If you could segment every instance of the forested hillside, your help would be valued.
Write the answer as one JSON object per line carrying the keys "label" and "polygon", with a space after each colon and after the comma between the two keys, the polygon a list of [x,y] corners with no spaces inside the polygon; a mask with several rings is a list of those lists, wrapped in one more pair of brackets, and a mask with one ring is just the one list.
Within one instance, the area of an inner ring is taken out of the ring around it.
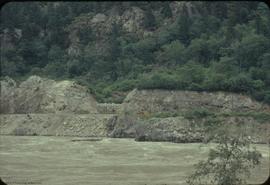
{"label": "forested hillside", "polygon": [[134,88],[147,89],[174,89],[204,91],[225,91],[248,94],[257,100],[270,103],[270,11],[266,4],[261,2],[209,2],[186,2],[181,2],[14,2],[6,4],[1,10],[1,77],[8,76],[20,80],[34,74],[55,79],[73,79],[88,87],[95,95],[98,101],[120,102],[126,92]]}

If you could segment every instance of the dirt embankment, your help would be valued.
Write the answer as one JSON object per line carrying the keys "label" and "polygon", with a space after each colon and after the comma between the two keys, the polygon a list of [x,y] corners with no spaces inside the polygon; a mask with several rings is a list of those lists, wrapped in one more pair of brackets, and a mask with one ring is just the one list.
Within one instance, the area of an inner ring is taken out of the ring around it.
{"label": "dirt embankment", "polygon": [[19,84],[17,84],[14,80],[7,78],[1,81],[1,97],[0,134],[9,135],[50,135],[73,136],[107,136],[107,134],[110,130],[111,124],[115,124],[116,118],[116,114],[99,114],[96,101],[88,91],[86,87],[81,86],[71,81],[57,81],[41,78],[37,76],[31,76],[25,81]]}
{"label": "dirt embankment", "polygon": [[[122,122],[118,118],[117,124],[109,135],[111,137],[120,137],[125,138],[129,137],[134,138],[138,141],[165,141],[179,143],[184,143],[203,142],[208,140],[212,133],[210,133],[207,130],[209,125],[209,121],[215,119],[219,125],[219,127],[229,128],[232,134],[244,134],[249,136],[251,140],[255,143],[266,143],[270,142],[270,121],[266,121],[262,122],[257,120],[250,116],[245,117],[243,116],[233,116],[225,117],[221,116],[217,118],[208,117],[201,119],[188,119],[181,116],[176,117],[156,118],[155,117],[145,120],[135,120],[127,122]],[[133,119],[131,118],[124,118],[124,120]]]}
{"label": "dirt embankment", "polygon": [[151,90],[139,90],[135,89],[129,93],[124,101],[123,106],[125,110],[139,114],[157,113],[164,112],[183,112],[192,110],[200,108],[207,109],[208,111],[219,112],[246,112],[250,111],[265,112],[270,112],[270,108],[268,105],[260,103],[254,100],[247,96],[239,94],[224,92],[203,92],[187,91]]}
{"label": "dirt embankment", "polygon": [[70,81],[59,81],[59,82],[52,80],[41,78],[37,76],[32,76],[20,84],[17,84],[13,79],[7,78],[1,82],[1,113],[6,113],[8,114],[17,113],[21,114],[26,113],[56,113],[60,112],[73,113],[97,113],[96,102],[95,100],[85,87],[79,85],[74,82]]}
{"label": "dirt embankment", "polygon": [[1,125],[0,134],[5,135],[33,135],[56,136],[70,136],[93,137],[106,137],[111,128],[110,125],[115,124],[116,120],[116,116],[112,114],[77,114],[60,113],[56,114],[5,114],[1,115]]}
{"label": "dirt embankment", "polygon": [[[11,135],[51,135],[74,136],[95,136],[124,137],[135,138],[139,141],[159,141],[182,142],[196,142],[205,140],[207,137],[204,132],[204,126],[211,116],[218,117],[218,121],[225,125],[229,125],[236,129],[247,132],[255,142],[266,142],[269,138],[270,122],[267,116],[270,112],[269,106],[255,101],[246,96],[238,94],[219,92],[213,93],[186,91],[142,90],[134,90],[130,92],[122,104],[99,104],[88,91],[85,87],[79,85],[71,81],[57,81],[41,78],[37,76],[33,76],[20,84],[9,78],[4,79],[1,83],[1,97],[0,134]],[[211,115],[205,115],[204,111],[201,118],[191,118],[184,115],[188,112],[191,112],[198,109],[203,109]],[[250,112],[263,113],[266,118],[261,121],[248,114]],[[235,113],[246,113],[242,115],[235,115]],[[180,114],[172,117],[171,113]],[[227,115],[218,115],[224,113]]]}
{"label": "dirt embankment", "polygon": [[230,126],[233,130],[237,130],[240,132],[244,132],[250,136],[255,143],[265,143],[269,140],[270,122],[270,106],[253,100],[249,97],[244,95],[232,93],[219,92],[211,93],[205,92],[183,91],[149,90],[135,90],[128,94],[122,105],[122,110],[117,122],[116,127],[110,135],[112,137],[134,137],[139,141],[161,141],[184,142],[197,142],[207,139],[207,135],[204,128],[207,123],[213,119],[222,126]]}

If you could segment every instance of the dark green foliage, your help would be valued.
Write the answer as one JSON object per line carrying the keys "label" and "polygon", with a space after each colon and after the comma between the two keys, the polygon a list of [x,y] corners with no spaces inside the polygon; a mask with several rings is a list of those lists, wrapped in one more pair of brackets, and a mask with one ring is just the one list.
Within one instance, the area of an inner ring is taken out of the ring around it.
{"label": "dark green foliage", "polygon": [[163,7],[161,11],[161,12],[163,15],[163,16],[167,18],[172,17],[172,11],[170,7],[170,5],[168,1],[165,1],[163,5]]}
{"label": "dark green foliage", "polygon": [[178,17],[177,22],[176,38],[180,40],[186,47],[190,42],[190,29],[191,23],[192,25],[191,18],[189,16],[188,11],[186,6],[183,6],[181,15]]}
{"label": "dark green foliage", "polygon": [[151,11],[152,10],[146,10],[145,13],[143,21],[143,25],[145,28],[150,30],[155,28],[156,24],[156,22],[155,17]]}
{"label": "dark green foliage", "polygon": [[139,80],[138,88],[141,89],[174,89],[181,83],[174,78],[174,76],[165,74],[163,73],[155,73],[153,74],[148,76],[142,76],[140,82]]}
{"label": "dark green foliage", "polygon": [[[264,2],[192,2],[191,6],[184,3],[180,9],[172,15],[171,2],[105,2],[10,2],[1,9],[1,18],[0,33],[5,47],[1,47],[1,76],[7,75],[17,78],[26,77],[33,74],[48,76],[52,78],[71,78],[81,81],[90,88],[100,101],[105,101],[112,97],[114,93],[131,90],[133,88],[142,88],[149,89],[154,88],[205,91],[228,91],[245,93],[260,101],[270,103],[270,10]],[[139,30],[135,32],[127,32],[121,23],[116,20],[96,31],[97,25],[91,26],[91,20],[96,14],[101,13],[109,17],[113,11],[118,15],[123,15],[134,8],[141,8],[143,17],[139,22]]]}

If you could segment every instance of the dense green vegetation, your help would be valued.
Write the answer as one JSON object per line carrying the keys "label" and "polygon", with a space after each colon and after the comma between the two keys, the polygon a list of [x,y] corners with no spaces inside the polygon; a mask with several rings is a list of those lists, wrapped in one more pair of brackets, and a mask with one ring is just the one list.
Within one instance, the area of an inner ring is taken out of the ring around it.
{"label": "dense green vegetation", "polygon": [[[155,88],[166,89],[180,89],[202,91],[227,91],[241,93],[246,93],[258,100],[270,103],[270,11],[266,4],[259,2],[195,2],[191,3],[195,13],[190,13],[186,3],[177,15],[173,14],[170,2],[19,2],[6,4],[1,10],[1,24],[0,29],[2,37],[8,38],[1,52],[1,76],[9,76],[19,79],[35,74],[56,79],[73,79],[89,87],[96,96],[99,101],[121,101],[121,93],[136,88],[151,89]],[[124,30],[122,25],[114,21],[108,33],[97,31],[91,25],[85,23],[93,18],[98,13],[108,14],[114,8],[114,15],[122,16],[126,11],[131,11],[132,7],[139,7],[143,12],[142,30],[152,33],[146,36]],[[69,48],[74,42],[73,33],[77,33],[78,41],[76,47],[77,51],[73,55]]]}
{"label": "dense green vegetation", "polygon": [[246,112],[213,112],[203,108],[198,108],[189,111],[183,112],[171,112],[173,111],[167,112],[160,112],[152,114],[148,113],[150,114],[145,113],[145,115],[143,115],[142,119],[158,118],[162,118],[175,117],[181,116],[187,119],[192,120],[200,120],[204,118],[209,119],[219,118],[230,117],[248,117],[252,118],[257,121],[261,123],[264,123],[270,120],[270,113],[262,112],[256,112],[252,111]]}

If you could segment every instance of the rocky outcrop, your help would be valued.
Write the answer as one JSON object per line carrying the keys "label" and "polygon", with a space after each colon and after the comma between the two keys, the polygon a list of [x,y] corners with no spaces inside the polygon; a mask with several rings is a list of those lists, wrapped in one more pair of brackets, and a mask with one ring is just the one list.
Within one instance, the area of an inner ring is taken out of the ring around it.
{"label": "rocky outcrop", "polygon": [[122,110],[122,106],[121,104],[109,103],[98,103],[97,105],[97,109],[99,113],[108,114],[120,114]]}
{"label": "rocky outcrop", "polygon": [[79,85],[74,82],[70,81],[59,81],[59,82],[52,80],[41,78],[37,76],[31,76],[25,81],[20,84],[16,84],[14,80],[7,78],[1,82],[1,113],[56,113],[61,112],[80,113],[97,113],[96,102],[95,100],[85,87]]}
{"label": "rocky outcrop", "polygon": [[[229,112],[270,112],[269,106],[257,102],[246,96],[238,94],[221,92],[209,93],[205,92],[183,91],[147,90],[134,90],[128,94],[123,104],[97,103],[87,89],[71,81],[57,81],[41,78],[37,76],[32,76],[25,81],[19,84],[7,77],[1,81],[1,99],[0,134],[11,135],[47,135],[76,136],[115,137],[136,138],[137,141],[163,141],[187,143],[188,142],[200,142],[206,140],[207,136],[204,131],[204,125],[209,117],[218,115],[219,121],[224,125],[228,125],[232,130],[236,130],[238,133],[245,132],[252,138],[253,142],[262,143],[266,143],[269,138],[270,122],[266,120],[269,116],[264,117],[262,123],[247,114],[243,116],[234,116]],[[204,108],[212,113],[201,117],[189,117],[185,116],[158,118],[152,117],[157,113],[175,112],[182,113],[195,110],[199,108]]]}
{"label": "rocky outcrop", "polygon": [[116,120],[116,116],[111,114],[75,114],[60,113],[56,114],[1,114],[0,117],[1,122],[0,125],[0,135],[41,135],[64,136],[101,137],[107,136],[110,131],[110,125],[113,125]]}
{"label": "rocky outcrop", "polygon": [[182,14],[183,10],[183,8],[186,8],[187,12],[189,17],[191,17],[195,15],[199,15],[198,9],[194,5],[197,3],[193,3],[185,1],[174,1],[170,3],[170,5],[172,12],[174,18],[175,18],[180,15]]}
{"label": "rocky outcrop", "polygon": [[202,142],[204,138],[203,131],[202,127],[196,126],[197,127],[192,126],[192,122],[182,117],[170,117],[168,118],[153,118],[147,121],[143,124],[139,124],[135,126],[136,136],[136,140],[139,141],[166,141],[179,143],[183,143]]}
{"label": "rocky outcrop", "polygon": [[[118,121],[113,130],[109,135],[111,137],[120,137],[126,138],[128,137],[135,138],[136,141],[163,141],[179,143],[185,143],[200,142],[207,141],[210,136],[207,130],[208,119],[204,119],[196,120],[183,118],[185,117],[177,116],[179,117],[157,118],[152,118],[148,120],[139,120],[125,119],[129,121],[124,124],[120,121]],[[239,134],[243,133],[249,136],[253,143],[267,143],[269,139],[270,121],[262,123],[250,117],[233,117],[220,117],[218,123],[220,127],[226,127],[230,130],[229,134]]]}
{"label": "rocky outcrop", "polygon": [[217,112],[236,112],[255,111],[259,111],[270,112],[270,108],[269,105],[266,105],[253,100],[249,97],[244,95],[232,93],[220,92],[206,92],[184,91],[153,90],[135,90],[131,91],[123,102],[123,108],[128,111],[132,112],[136,112],[138,114],[152,113],[169,112],[184,112],[200,108],[206,109],[210,111]]}
{"label": "rocky outcrop", "polygon": [[98,114],[97,102],[88,91],[85,87],[79,85],[72,81],[56,81],[43,78],[36,76],[31,76],[31,77],[19,84],[18,84],[12,79],[7,77],[1,81],[1,95],[0,134],[9,135],[45,135],[68,136],[97,136],[99,137],[106,136],[112,131],[117,119],[116,114],[109,114],[119,109],[118,107],[109,105],[103,106],[102,113],[104,114]]}

